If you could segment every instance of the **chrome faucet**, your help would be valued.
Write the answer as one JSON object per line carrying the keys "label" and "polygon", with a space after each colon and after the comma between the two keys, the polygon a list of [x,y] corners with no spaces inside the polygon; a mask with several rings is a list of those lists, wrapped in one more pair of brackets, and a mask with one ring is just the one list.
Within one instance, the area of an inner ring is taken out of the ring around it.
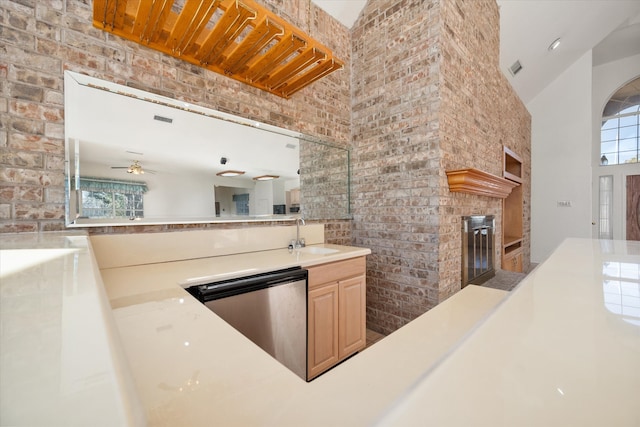
{"label": "chrome faucet", "polygon": [[303,226],[306,225],[304,220],[301,216],[296,219],[296,239],[294,245],[295,248],[305,247],[305,240],[300,238],[300,224],[301,222]]}

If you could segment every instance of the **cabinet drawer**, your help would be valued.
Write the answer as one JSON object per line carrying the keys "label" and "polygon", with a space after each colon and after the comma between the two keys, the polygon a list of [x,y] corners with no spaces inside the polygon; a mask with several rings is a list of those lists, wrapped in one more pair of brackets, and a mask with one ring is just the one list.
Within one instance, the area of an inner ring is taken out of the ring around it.
{"label": "cabinet drawer", "polygon": [[356,258],[340,261],[333,262],[316,266],[308,267],[308,278],[309,290],[327,283],[332,282],[359,275],[364,275],[366,270],[366,260],[364,256]]}

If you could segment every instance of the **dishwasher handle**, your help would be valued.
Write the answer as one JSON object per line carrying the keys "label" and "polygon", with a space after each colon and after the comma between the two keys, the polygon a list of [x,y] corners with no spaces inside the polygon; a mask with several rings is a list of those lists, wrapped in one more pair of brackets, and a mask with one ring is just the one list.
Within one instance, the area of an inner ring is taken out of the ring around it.
{"label": "dishwasher handle", "polygon": [[294,282],[307,279],[307,270],[301,269],[301,267],[294,267],[292,268],[234,279],[202,285],[197,285],[186,289],[203,303],[213,300],[249,292],[274,286],[284,283]]}

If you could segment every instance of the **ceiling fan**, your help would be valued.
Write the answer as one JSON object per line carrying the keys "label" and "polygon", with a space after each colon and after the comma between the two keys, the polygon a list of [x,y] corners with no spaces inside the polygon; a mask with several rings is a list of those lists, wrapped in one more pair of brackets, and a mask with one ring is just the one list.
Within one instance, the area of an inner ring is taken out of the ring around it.
{"label": "ceiling fan", "polygon": [[111,169],[126,169],[126,173],[137,175],[144,174],[147,172],[151,173],[155,173],[155,171],[149,170],[145,170],[142,166],[138,160],[134,160],[132,164],[128,166],[112,166]]}

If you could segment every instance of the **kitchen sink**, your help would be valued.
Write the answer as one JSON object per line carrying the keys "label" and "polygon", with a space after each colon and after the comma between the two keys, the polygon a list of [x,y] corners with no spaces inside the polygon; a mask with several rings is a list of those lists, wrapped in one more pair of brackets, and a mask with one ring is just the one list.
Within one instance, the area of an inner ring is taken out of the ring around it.
{"label": "kitchen sink", "polygon": [[299,249],[300,252],[305,253],[320,255],[324,255],[331,254],[339,252],[339,250],[337,249],[333,249],[329,248],[312,246],[307,246],[309,247],[304,247]]}

